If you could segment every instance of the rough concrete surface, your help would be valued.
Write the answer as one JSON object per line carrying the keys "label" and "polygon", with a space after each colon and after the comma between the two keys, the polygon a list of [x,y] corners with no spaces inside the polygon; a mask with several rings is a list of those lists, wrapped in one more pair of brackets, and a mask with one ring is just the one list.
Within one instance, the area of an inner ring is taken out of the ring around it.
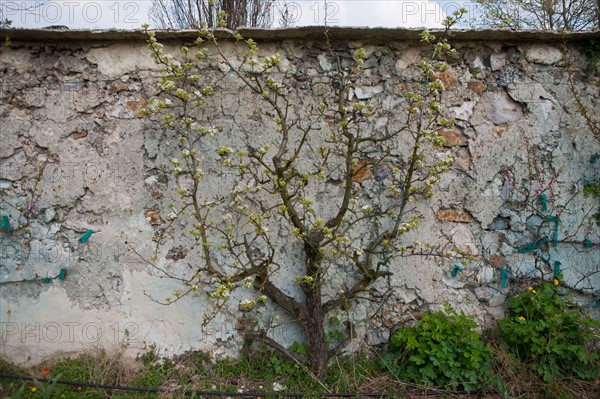
{"label": "rough concrete surface", "polygon": [[[169,160],[178,154],[177,138],[164,132],[155,120],[141,118],[141,111],[157,92],[160,69],[152,60],[142,32],[48,32],[0,30],[0,40],[8,33],[12,42],[0,55],[0,216],[8,216],[13,230],[27,222],[18,232],[0,232],[0,355],[21,362],[34,362],[59,352],[72,353],[96,347],[127,347],[132,356],[155,343],[163,355],[201,349],[216,355],[235,355],[242,342],[235,328],[244,292],[232,300],[221,315],[202,328],[202,319],[212,303],[199,293],[168,306],[157,303],[179,287],[177,283],[158,274],[145,262],[153,253],[152,235],[164,226],[175,191],[190,182],[164,172]],[[579,112],[568,84],[568,72],[592,115],[600,113],[600,90],[596,80],[581,76],[587,62],[581,51],[586,35],[570,35],[566,62],[562,36],[529,32],[457,32],[451,41],[462,55],[452,62],[450,73],[441,79],[448,90],[443,106],[457,119],[456,128],[440,132],[457,163],[441,180],[430,203],[416,205],[424,221],[410,239],[435,245],[449,244],[474,257],[474,261],[452,277],[453,263],[435,258],[403,258],[394,261],[392,276],[376,284],[372,293],[387,294],[384,305],[365,302],[352,308],[349,316],[357,323],[358,344],[376,345],[386,341],[391,331],[428,310],[440,310],[445,301],[475,317],[482,329],[504,315],[506,295],[535,278],[551,279],[558,261],[566,284],[576,290],[579,301],[597,317],[600,281],[600,240],[597,227],[585,220],[598,201],[583,195],[582,185],[597,178],[600,162],[590,163],[599,150]],[[402,105],[401,90],[415,79],[414,65],[423,50],[416,31],[332,29],[330,38],[347,59],[352,48],[365,47],[365,79],[352,92],[357,99],[374,102],[392,113]],[[298,91],[290,94],[301,104],[318,103],[318,86],[302,86],[308,80],[330,83],[328,73],[334,66],[321,30],[314,28],[283,31],[246,30],[242,33],[267,41],[261,50],[282,54],[281,76],[294,76]],[[256,141],[268,141],[270,119],[262,114],[261,104],[231,77],[216,84],[214,122],[225,125],[217,144],[235,148],[242,145],[236,126],[261,132]],[[298,265],[289,228],[275,226],[282,245],[277,255],[286,260],[277,280],[289,294],[300,295],[293,278]],[[366,170],[356,185],[365,201],[381,200],[388,181],[385,169]],[[217,192],[235,181],[213,155],[206,154],[207,189]],[[161,256],[161,265],[185,276],[184,239],[174,240]],[[286,345],[303,338],[298,326],[283,323],[272,335]],[[194,40],[194,32],[162,32],[157,37],[167,41],[169,49]],[[323,181],[321,203],[331,205],[340,194],[336,186]],[[550,238],[539,249],[523,250],[541,237]],[[58,276],[62,269],[67,270],[67,277],[43,284],[39,279]],[[543,212],[538,193],[547,187],[547,210]],[[543,222],[546,216],[559,217],[555,246],[552,240],[556,222]],[[222,76],[224,65],[212,65],[211,76]],[[235,55],[231,42],[222,42],[225,53]],[[273,309],[267,305],[258,316],[268,319]],[[508,287],[502,287],[502,269],[509,273]],[[339,274],[336,282],[350,281],[353,276]],[[85,243],[79,239],[89,230],[94,232]],[[374,132],[388,121],[374,121]],[[329,181],[339,179],[332,170]]]}

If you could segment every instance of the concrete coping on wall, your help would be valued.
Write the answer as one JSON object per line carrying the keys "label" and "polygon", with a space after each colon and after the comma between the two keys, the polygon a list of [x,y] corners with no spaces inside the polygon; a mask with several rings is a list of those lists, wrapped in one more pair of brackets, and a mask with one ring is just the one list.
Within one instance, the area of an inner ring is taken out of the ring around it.
{"label": "concrete coping on wall", "polygon": [[[373,43],[383,43],[391,41],[419,41],[422,29],[382,28],[350,27],[327,27],[311,26],[283,29],[241,28],[237,31],[245,37],[263,41],[300,40],[313,40],[322,39],[326,28],[330,40],[354,40]],[[95,41],[107,42],[128,41],[144,41],[147,37],[143,30],[104,30],[32,29],[0,29],[0,40],[9,37],[12,42],[65,42],[82,41],[86,42]],[[534,31],[484,30],[456,30],[451,32],[453,40],[460,41],[515,42],[560,42],[564,41],[573,42],[599,38],[600,31],[561,33],[563,32]],[[158,39],[164,41],[196,40],[199,31],[191,30],[155,30]],[[216,35],[222,38],[231,37],[231,31],[221,28]],[[429,30],[435,34],[441,34],[443,30]]]}

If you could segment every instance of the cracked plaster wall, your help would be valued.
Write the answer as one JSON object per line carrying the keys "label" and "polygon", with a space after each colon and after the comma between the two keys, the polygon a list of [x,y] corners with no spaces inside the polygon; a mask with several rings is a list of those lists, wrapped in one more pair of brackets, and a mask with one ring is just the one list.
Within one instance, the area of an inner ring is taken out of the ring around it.
{"label": "cracked plaster wall", "polygon": [[[175,138],[162,135],[159,125],[139,116],[148,99],[156,94],[157,70],[143,41],[18,41],[0,54],[0,167],[1,213],[8,216],[15,229],[28,211],[29,233],[0,234],[0,355],[20,362],[37,361],[58,352],[76,352],[100,346],[115,347],[125,343],[133,355],[154,342],[164,355],[199,348],[215,354],[234,354],[242,342],[236,332],[237,307],[235,302],[206,328],[201,327],[202,316],[209,305],[204,297],[188,297],[167,308],[152,301],[149,296],[168,296],[178,284],[154,275],[138,255],[150,256],[152,234],[163,222],[168,200],[180,182],[159,171],[177,151]],[[566,62],[559,42],[464,41],[453,43],[461,54],[444,80],[449,89],[444,105],[457,120],[456,129],[442,131],[447,149],[457,157],[456,165],[443,177],[430,204],[418,204],[425,221],[413,238],[423,242],[442,243],[449,242],[474,256],[476,261],[452,278],[452,263],[420,258],[398,261],[393,277],[375,286],[375,294],[391,289],[392,296],[382,305],[363,303],[352,308],[350,317],[356,321],[361,343],[378,344],[386,341],[392,329],[418,316],[421,311],[439,310],[445,301],[474,316],[483,328],[503,316],[505,299],[511,288],[519,287],[519,278],[551,277],[557,260],[568,284],[576,288],[579,300],[593,312],[600,288],[600,242],[597,229],[581,222],[596,203],[582,194],[582,184],[598,176],[598,166],[589,161],[600,149],[587,130],[567,83]],[[354,89],[357,99],[378,102],[389,109],[402,106],[401,86],[412,77],[422,48],[416,40],[377,43],[377,39],[368,43],[340,40],[342,50],[364,46],[368,57],[365,64],[369,84]],[[292,38],[269,43],[266,47],[283,54],[283,71],[298,79],[302,74],[325,77],[332,65],[322,41]],[[563,209],[556,247],[547,244],[538,251],[519,253],[519,249],[538,239],[541,221],[523,191],[555,176],[555,196],[550,198],[552,209]],[[216,93],[223,123],[228,127],[252,119],[261,109],[230,79]],[[575,85],[594,115],[600,110],[598,86],[576,78]],[[375,170],[356,184],[368,198],[377,198],[386,174]],[[288,325],[273,332],[286,345],[300,338],[298,326]],[[574,75],[586,64],[576,44],[569,48]],[[205,168],[215,183],[229,180],[217,162]],[[290,256],[290,268],[280,281],[293,281],[293,247],[282,247],[281,256]],[[62,268],[68,271],[67,279],[46,283],[17,281],[56,276]],[[502,288],[502,269],[508,270],[509,288]],[[89,229],[94,231],[88,243],[77,241]],[[531,172],[532,153],[542,173]],[[230,145],[236,139],[225,134],[221,144]],[[282,240],[290,234],[281,230]],[[290,282],[288,292],[296,290]]]}

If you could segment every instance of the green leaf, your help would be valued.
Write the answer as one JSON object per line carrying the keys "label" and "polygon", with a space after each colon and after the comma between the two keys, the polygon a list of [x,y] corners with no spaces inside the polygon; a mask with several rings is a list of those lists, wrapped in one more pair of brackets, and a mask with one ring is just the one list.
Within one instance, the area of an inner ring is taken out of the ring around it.
{"label": "green leaf", "polygon": [[[550,382],[556,378],[575,375],[582,379],[582,374],[579,370],[586,367],[592,371],[588,374],[593,378],[599,371],[598,365],[589,362],[588,352],[586,346],[592,343],[595,338],[593,334],[588,334],[586,324],[588,319],[580,317],[582,310],[572,299],[569,295],[561,296],[557,286],[546,282],[530,289],[537,291],[537,295],[528,291],[509,299],[511,314],[505,319],[500,321],[499,325],[502,336],[512,354],[529,363],[534,371],[546,382]],[[524,320],[517,320],[523,315],[528,315]]]}
{"label": "green leaf", "polygon": [[420,365],[425,364],[425,360],[422,357],[415,355],[409,357],[409,361],[410,361],[416,364],[416,365]]}
{"label": "green leaf", "polygon": [[302,355],[307,355],[308,351],[308,350],[307,346],[303,343],[300,343],[296,341],[290,346],[289,350],[293,352]]}
{"label": "green leaf", "polygon": [[480,336],[473,330],[476,326],[475,322],[463,313],[459,314],[448,304],[444,304],[445,312],[426,313],[421,320],[412,327],[399,329],[389,340],[395,344],[390,346],[390,350],[394,351],[393,360],[399,364],[395,370],[396,376],[402,379],[428,385],[448,385],[455,388],[461,387],[472,389],[480,381],[486,381],[491,374],[491,352],[482,341]]}

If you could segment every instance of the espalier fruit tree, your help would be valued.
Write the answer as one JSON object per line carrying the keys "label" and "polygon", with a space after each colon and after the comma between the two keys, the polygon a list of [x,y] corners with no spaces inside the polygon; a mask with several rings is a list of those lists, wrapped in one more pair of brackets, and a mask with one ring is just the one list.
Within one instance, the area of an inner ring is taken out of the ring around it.
{"label": "espalier fruit tree", "polygon": [[[361,299],[375,282],[393,273],[403,255],[417,254],[443,255],[438,247],[416,246],[405,237],[421,220],[412,201],[427,200],[440,176],[452,165],[452,158],[445,150],[438,130],[453,127],[454,119],[445,118],[441,101],[445,88],[441,77],[450,68],[445,59],[456,54],[443,33],[438,37],[424,31],[421,38],[431,51],[415,66],[419,77],[405,86],[399,106],[391,108],[357,100],[353,90],[365,77],[362,72],[366,56],[364,50],[334,50],[326,33],[323,38],[332,69],[320,75],[299,77],[281,67],[285,60],[278,54],[263,54],[254,40],[225,30],[201,30],[199,39],[175,55],[169,54],[146,25],[150,48],[155,61],[164,67],[160,85],[161,94],[150,101],[146,113],[164,124],[165,133],[178,137],[180,155],[170,161],[173,173],[186,184],[179,185],[177,201],[169,205],[168,223],[154,235],[157,252],[150,262],[167,276],[181,280],[182,286],[166,302],[174,302],[190,294],[204,292],[215,301],[214,313],[220,311],[236,290],[255,292],[253,298],[242,301],[239,306],[247,310],[264,303],[302,327],[306,340],[293,351],[268,336],[266,326],[248,322],[247,336],[306,365],[317,377],[325,374],[328,361],[341,352],[353,338],[354,330],[348,320],[345,332],[332,339],[325,329],[332,313]],[[250,104],[263,112],[245,124],[231,123],[214,124],[221,109],[215,96],[223,85],[234,83],[253,94]],[[184,255],[193,274],[179,275],[160,259],[160,248],[168,243],[186,245]],[[358,179],[375,168],[386,171],[379,200],[368,199],[359,188]],[[205,172],[205,163],[210,154],[228,171],[228,179],[216,180]],[[446,20],[445,34],[464,12],[462,10]],[[281,279],[288,274],[293,280],[282,286]],[[235,183],[223,193],[229,178]],[[296,293],[289,289],[290,284],[296,284]]]}

